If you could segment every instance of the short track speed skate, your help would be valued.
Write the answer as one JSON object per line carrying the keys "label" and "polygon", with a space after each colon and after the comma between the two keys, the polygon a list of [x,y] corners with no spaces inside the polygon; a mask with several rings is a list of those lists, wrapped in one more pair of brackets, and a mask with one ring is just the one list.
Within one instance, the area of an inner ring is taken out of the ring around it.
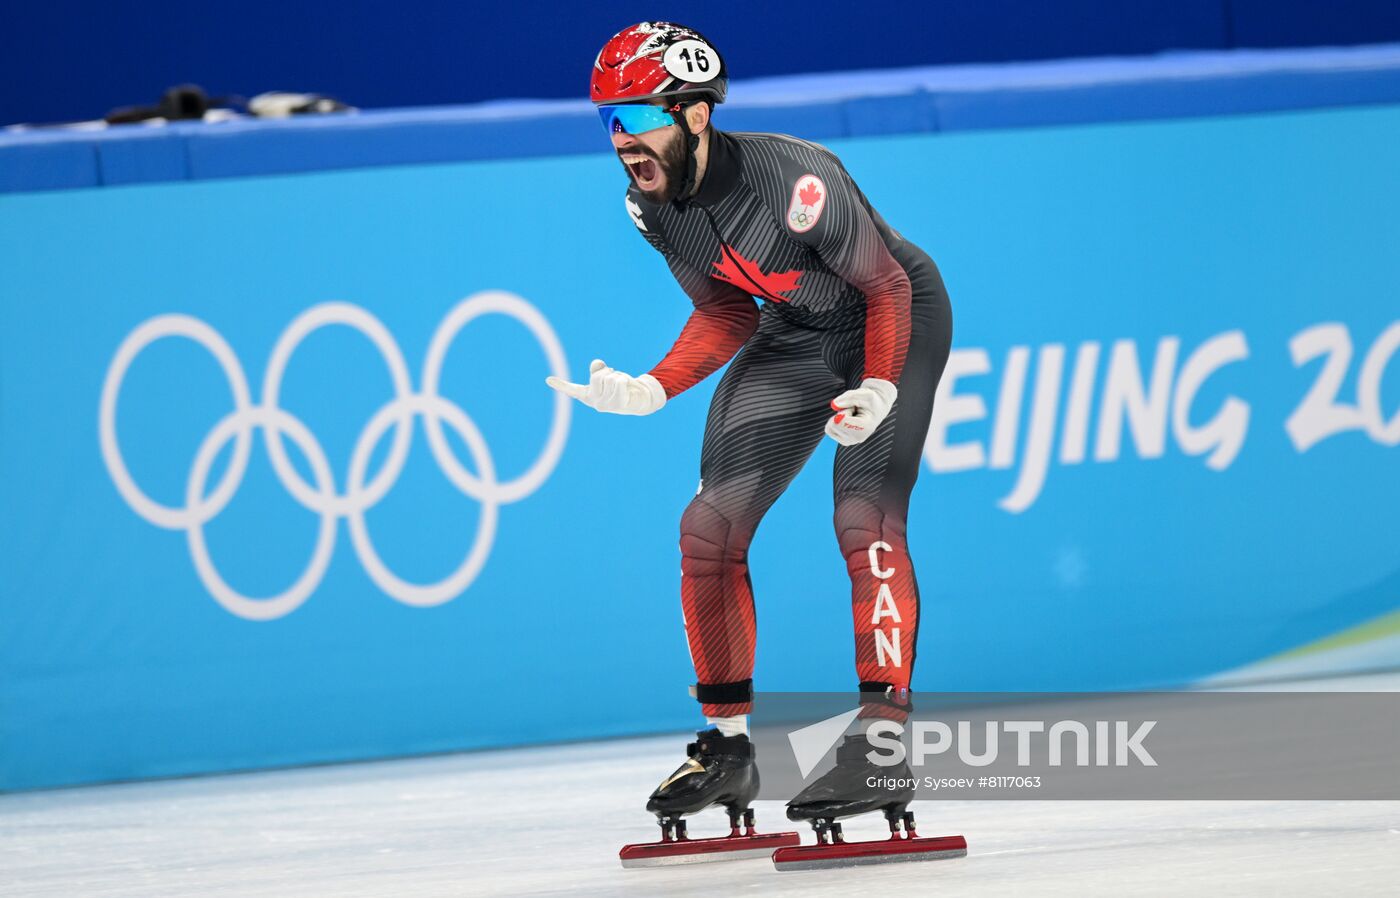
{"label": "short track speed skate", "polygon": [[[724,737],[716,728],[696,734],[698,739],[687,747],[687,760],[658,786],[648,800],[647,809],[657,815],[662,834],[659,842],[626,845],[620,850],[621,865],[626,868],[721,861],[771,856],[774,849],[801,844],[797,832],[757,834],[751,803],[760,786],[753,748],[746,736]],[[725,807],[729,817],[730,833],[725,837],[690,839],[683,817],[717,805]]]}
{"label": "short track speed skate", "polygon": [[[817,845],[780,848],[773,853],[773,863],[778,870],[805,870],[901,861],[946,859],[966,856],[967,846],[963,836],[918,837],[913,814],[906,810],[914,794],[913,787],[880,788],[881,783],[912,781],[908,766],[880,767],[867,760],[871,747],[865,735],[848,736],[837,751],[837,765],[788,802],[788,819],[810,821],[816,833]],[[881,810],[889,823],[889,839],[859,842],[845,842],[839,819]]]}

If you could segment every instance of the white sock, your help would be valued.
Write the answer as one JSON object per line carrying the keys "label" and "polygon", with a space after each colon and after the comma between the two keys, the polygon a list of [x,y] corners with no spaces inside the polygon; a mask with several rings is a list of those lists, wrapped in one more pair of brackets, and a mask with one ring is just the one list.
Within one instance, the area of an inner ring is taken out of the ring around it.
{"label": "white sock", "polygon": [[748,724],[746,715],[739,715],[730,717],[706,717],[706,722],[720,731],[723,736],[729,737],[748,734]]}

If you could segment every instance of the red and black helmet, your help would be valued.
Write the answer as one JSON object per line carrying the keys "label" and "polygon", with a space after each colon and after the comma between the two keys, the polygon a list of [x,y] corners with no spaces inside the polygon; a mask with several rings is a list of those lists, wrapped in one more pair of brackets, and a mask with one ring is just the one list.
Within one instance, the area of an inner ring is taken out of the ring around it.
{"label": "red and black helmet", "polygon": [[715,48],[699,33],[687,27],[668,22],[643,22],[625,29],[609,40],[598,54],[591,77],[591,99],[596,104],[636,102],[658,97],[704,97],[716,104],[724,102],[727,93],[728,75],[723,59]]}

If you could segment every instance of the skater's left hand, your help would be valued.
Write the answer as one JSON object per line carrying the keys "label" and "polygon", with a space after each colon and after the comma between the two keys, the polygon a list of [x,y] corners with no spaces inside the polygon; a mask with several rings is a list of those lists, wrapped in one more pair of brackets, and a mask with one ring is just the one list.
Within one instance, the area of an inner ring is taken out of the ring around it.
{"label": "skater's left hand", "polygon": [[837,412],[827,421],[825,433],[842,446],[856,445],[864,441],[870,436],[889,413],[896,399],[897,389],[893,383],[879,378],[866,378],[858,388],[844,392],[831,401],[831,407]]}

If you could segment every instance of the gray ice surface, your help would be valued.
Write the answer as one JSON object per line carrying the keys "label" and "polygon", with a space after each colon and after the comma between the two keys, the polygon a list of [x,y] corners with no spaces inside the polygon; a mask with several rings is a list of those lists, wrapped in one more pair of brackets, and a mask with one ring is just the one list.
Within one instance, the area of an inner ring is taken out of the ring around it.
{"label": "gray ice surface", "polygon": [[[684,735],[31,793],[0,796],[0,896],[84,896],[249,896],[656,895],[755,896],[814,895],[912,896],[1261,895],[1400,895],[1400,802],[922,802],[915,805],[921,835],[965,834],[970,850],[965,859],[798,873],[777,873],[766,859],[624,872],[616,857],[622,843],[655,839],[656,828],[642,808],[647,792],[681,760]],[[880,837],[885,824],[876,816],[847,824],[849,837]],[[694,818],[692,835],[720,834],[725,825],[721,811]],[[784,828],[780,804],[757,804],[760,829]]]}

